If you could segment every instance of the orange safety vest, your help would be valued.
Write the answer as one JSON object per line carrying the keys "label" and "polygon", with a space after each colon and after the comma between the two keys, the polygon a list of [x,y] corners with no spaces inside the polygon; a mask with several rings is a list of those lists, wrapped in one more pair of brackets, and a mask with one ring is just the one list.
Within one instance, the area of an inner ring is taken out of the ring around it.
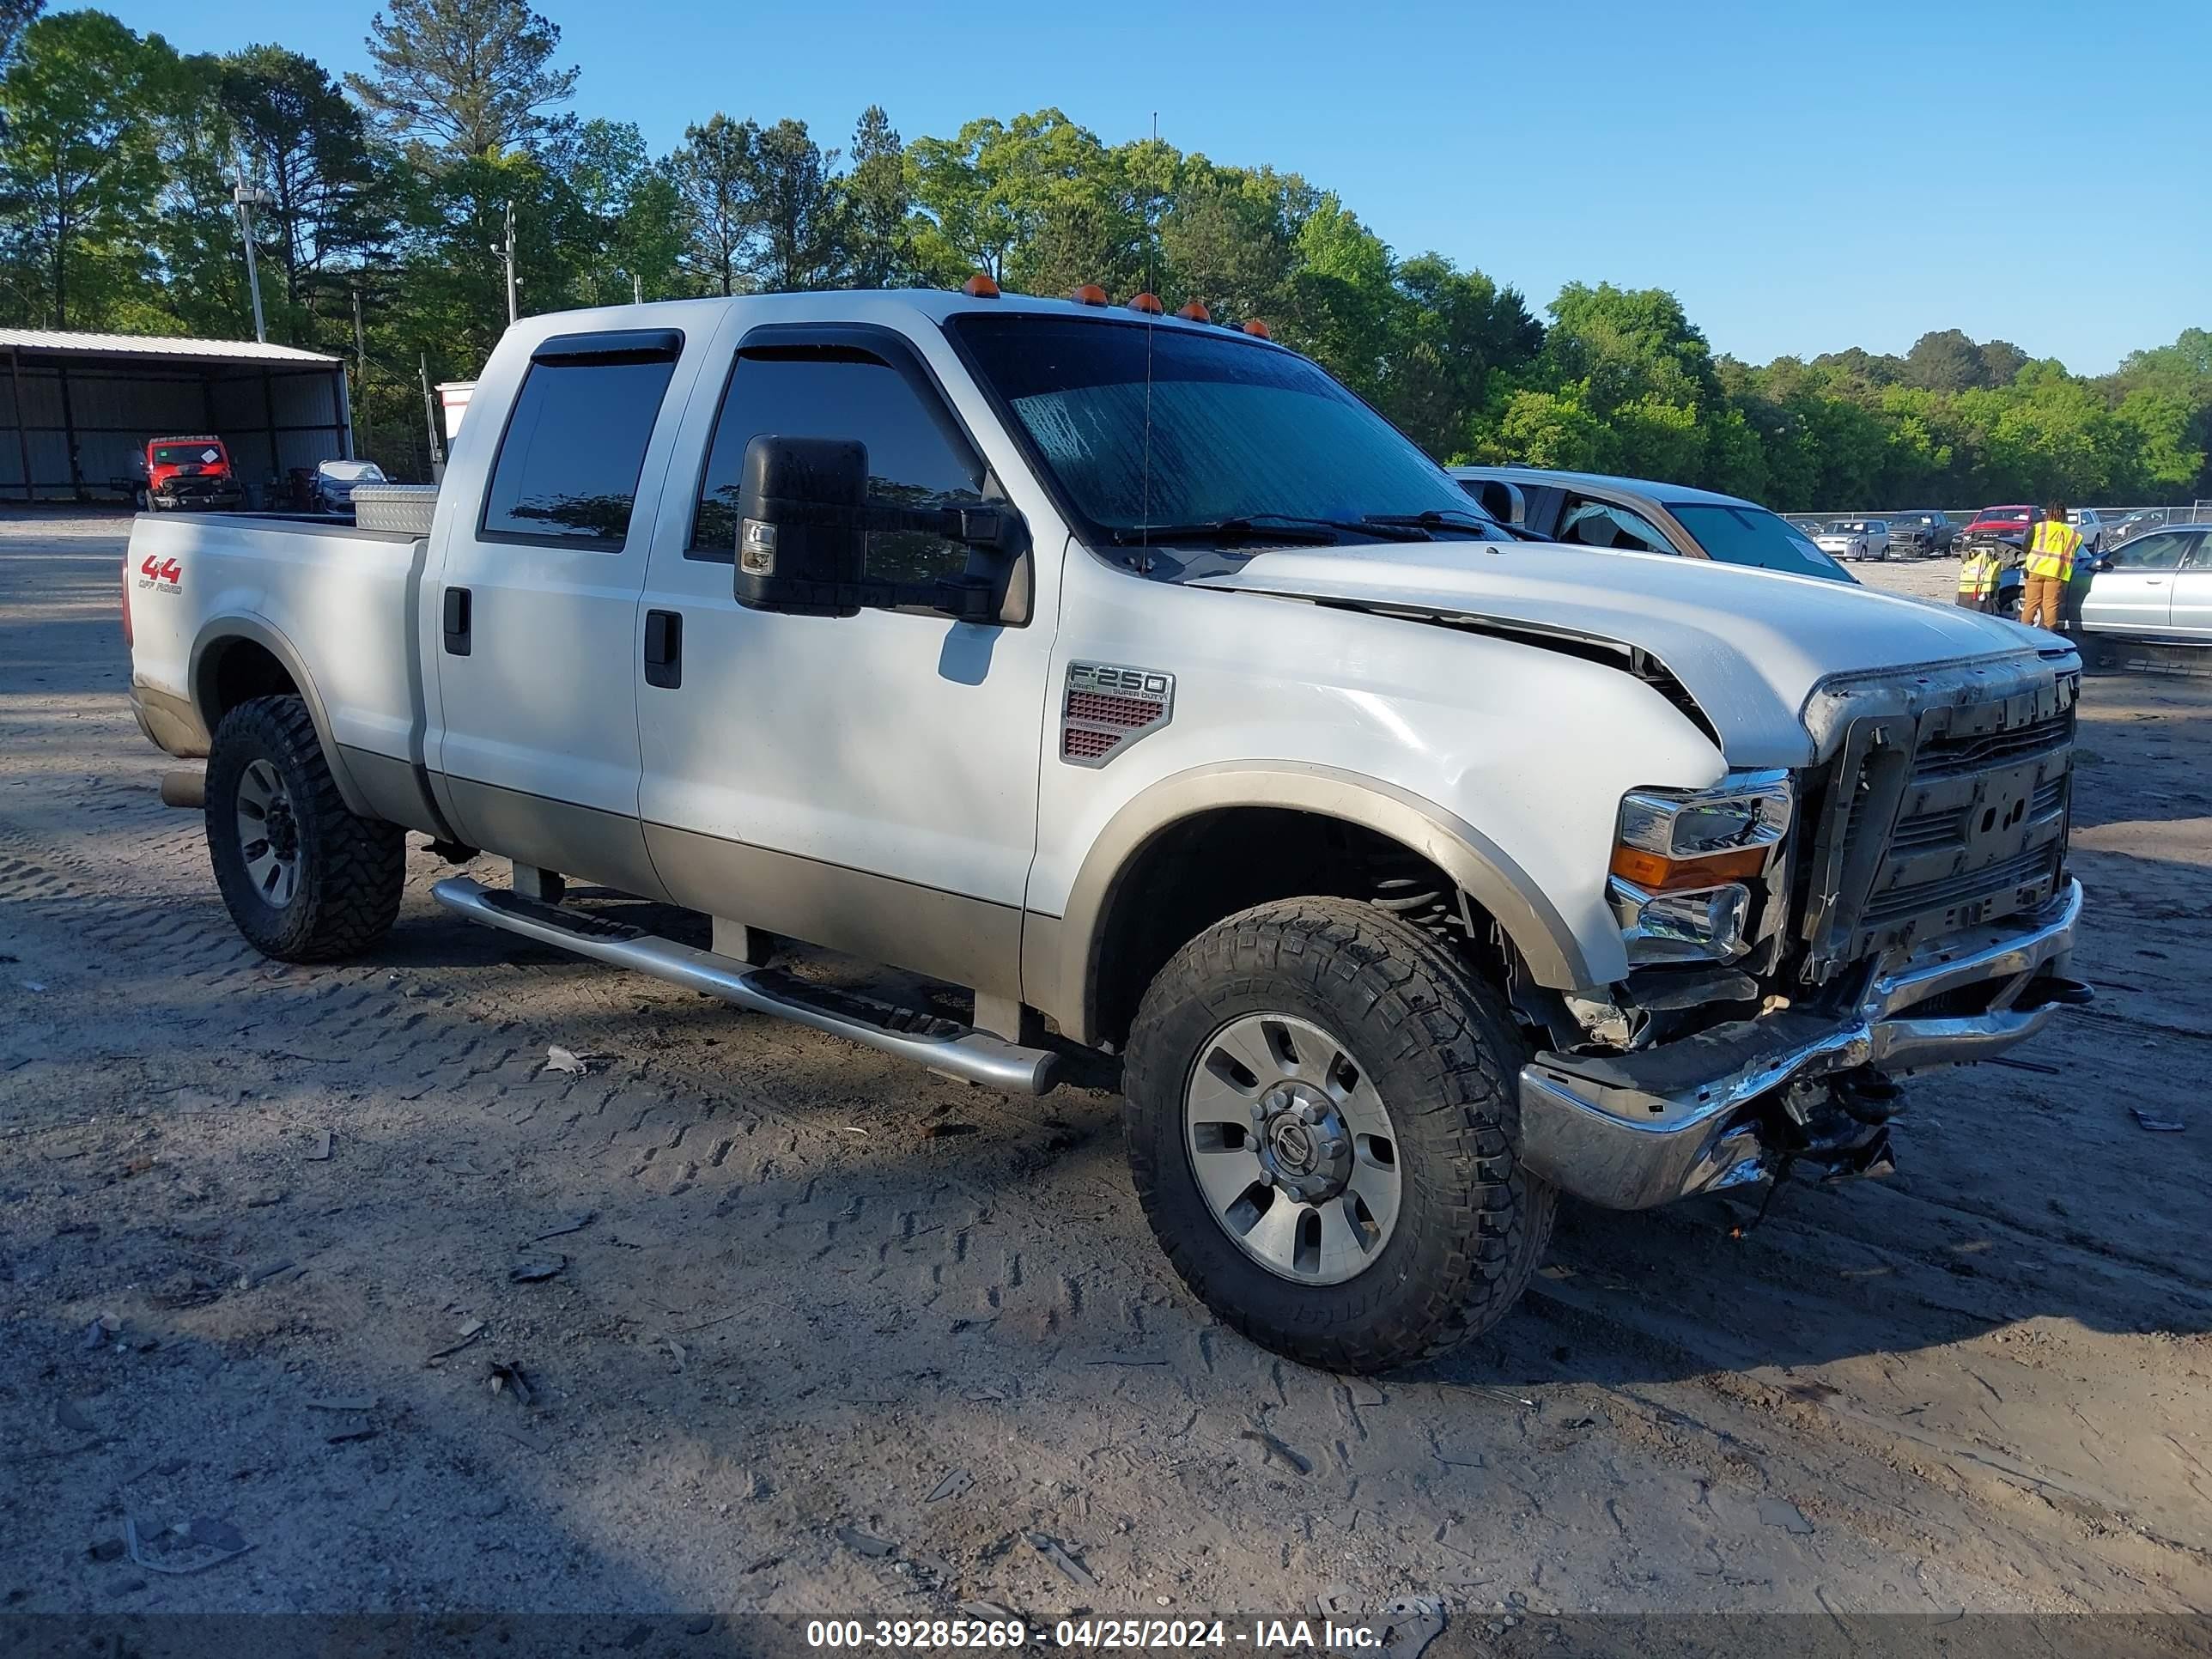
{"label": "orange safety vest", "polygon": [[2030,541],[2025,567],[2027,575],[2070,581],[2075,555],[2084,539],[2074,527],[2062,520],[2045,519],[2037,524]]}

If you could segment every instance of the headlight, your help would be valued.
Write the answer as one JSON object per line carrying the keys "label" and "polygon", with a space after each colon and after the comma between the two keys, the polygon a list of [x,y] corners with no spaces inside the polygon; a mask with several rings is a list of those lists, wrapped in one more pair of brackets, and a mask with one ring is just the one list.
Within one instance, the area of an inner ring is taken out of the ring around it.
{"label": "headlight", "polygon": [[1621,802],[1608,890],[1632,964],[1698,960],[1733,960],[1748,950],[1747,933],[1753,883],[1767,873],[1794,817],[1794,789],[1786,772],[1737,774],[1711,790],[1692,792],[1650,788],[1631,792]]}

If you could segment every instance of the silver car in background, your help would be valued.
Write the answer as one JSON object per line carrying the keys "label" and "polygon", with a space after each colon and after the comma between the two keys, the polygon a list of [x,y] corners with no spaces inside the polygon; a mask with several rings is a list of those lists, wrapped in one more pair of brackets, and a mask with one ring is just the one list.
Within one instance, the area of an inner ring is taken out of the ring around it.
{"label": "silver car in background", "polygon": [[1854,578],[1796,526],[1757,503],[1725,495],[1650,480],[1522,467],[1457,466],[1448,471],[1492,518],[1545,540],[1609,550],[1656,552],[1850,582]]}
{"label": "silver car in background", "polygon": [[1886,561],[1890,557],[1891,537],[1889,522],[1882,519],[1849,519],[1831,520],[1814,538],[1817,546],[1834,557],[1856,562],[1865,560]]}

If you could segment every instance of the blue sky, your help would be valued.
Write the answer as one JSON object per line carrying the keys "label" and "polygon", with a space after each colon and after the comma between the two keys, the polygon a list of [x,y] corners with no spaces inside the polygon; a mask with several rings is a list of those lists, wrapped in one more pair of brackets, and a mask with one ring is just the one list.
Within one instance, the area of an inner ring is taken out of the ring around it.
{"label": "blue sky", "polygon": [[[1853,346],[1902,352],[1922,330],[1954,325],[2094,374],[2212,317],[2212,6],[2201,0],[1863,3],[1314,4],[918,4],[859,0],[766,6],[684,0],[539,0],[582,72],[576,111],[636,122],[658,149],[710,113],[805,119],[823,143],[842,143],[861,106],[880,101],[904,135],[948,134],[971,116],[1056,106],[1112,143],[1148,132],[1225,163],[1270,163],[1335,191],[1402,256],[1432,248],[1518,287],[1539,309],[1569,279],[1673,289],[1717,348],[1754,361]],[[340,70],[361,67],[370,5],[345,0],[133,0],[112,9],[189,52],[279,41]]]}

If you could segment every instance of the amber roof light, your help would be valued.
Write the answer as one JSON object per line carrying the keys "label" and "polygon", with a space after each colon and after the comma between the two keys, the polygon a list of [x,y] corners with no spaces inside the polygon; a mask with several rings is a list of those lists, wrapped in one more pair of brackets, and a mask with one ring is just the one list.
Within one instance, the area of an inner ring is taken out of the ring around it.
{"label": "amber roof light", "polygon": [[1193,299],[1179,308],[1176,314],[1180,318],[1199,323],[1206,323],[1212,320],[1210,311],[1201,301]]}
{"label": "amber roof light", "polygon": [[963,285],[961,291],[969,298],[1000,298],[1000,290],[997,283],[988,274],[979,271],[969,276]]}
{"label": "amber roof light", "polygon": [[1127,303],[1130,309],[1150,315],[1161,315],[1165,311],[1163,303],[1155,295],[1149,292],[1142,292],[1133,297]]}
{"label": "amber roof light", "polygon": [[1096,283],[1085,283],[1073,289],[1067,297],[1073,301],[1091,307],[1106,307],[1111,302],[1104,287]]}
{"label": "amber roof light", "polygon": [[1272,331],[1265,322],[1257,319],[1252,319],[1243,324],[1243,331],[1262,339],[1272,339]]}

